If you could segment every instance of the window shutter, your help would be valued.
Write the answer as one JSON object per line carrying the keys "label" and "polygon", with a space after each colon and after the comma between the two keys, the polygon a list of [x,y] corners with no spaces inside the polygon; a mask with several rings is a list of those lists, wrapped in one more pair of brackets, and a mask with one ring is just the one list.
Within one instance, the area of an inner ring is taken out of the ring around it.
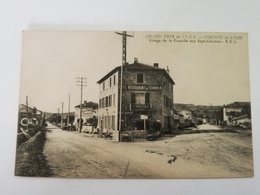
{"label": "window shutter", "polygon": [[145,96],[145,104],[149,104],[150,102],[150,93],[146,93]]}
{"label": "window shutter", "polygon": [[131,103],[134,104],[135,102],[135,93],[131,93]]}

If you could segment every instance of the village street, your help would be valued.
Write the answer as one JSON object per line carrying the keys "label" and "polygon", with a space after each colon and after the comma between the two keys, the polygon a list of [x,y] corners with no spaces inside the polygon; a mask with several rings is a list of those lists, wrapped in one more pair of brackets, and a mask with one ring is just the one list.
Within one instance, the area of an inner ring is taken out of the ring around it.
{"label": "village street", "polygon": [[185,134],[168,137],[162,137],[155,141],[131,142],[118,142],[108,139],[100,138],[95,135],[80,133],[77,131],[64,131],[48,123],[47,132],[47,138],[43,152],[53,173],[52,177],[85,178],[203,178],[236,177],[253,177],[253,154],[251,142],[252,138],[250,134],[245,134],[222,132],[212,132],[192,134]]}

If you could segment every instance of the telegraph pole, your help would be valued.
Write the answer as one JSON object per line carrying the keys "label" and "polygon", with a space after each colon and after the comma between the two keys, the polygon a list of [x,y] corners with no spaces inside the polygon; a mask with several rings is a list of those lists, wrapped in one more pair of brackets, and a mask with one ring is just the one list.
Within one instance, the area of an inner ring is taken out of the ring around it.
{"label": "telegraph pole", "polygon": [[117,34],[122,36],[122,65],[125,65],[126,64],[127,54],[127,46],[126,48],[127,44],[127,37],[135,37],[132,35],[127,34],[127,32],[125,31],[121,32],[123,33],[118,32],[114,32]]}
{"label": "telegraph pole", "polygon": [[79,132],[81,133],[82,127],[82,99],[83,91],[83,87],[87,85],[87,78],[83,77],[78,77],[77,80],[77,86],[80,86],[81,90],[80,101],[80,111],[79,126],[79,130],[80,128]]}
{"label": "telegraph pole", "polygon": [[29,123],[28,110],[28,96],[26,96],[26,111],[27,125],[27,131],[29,128]]}
{"label": "telegraph pole", "polygon": [[[123,77],[124,72],[125,70],[124,66],[125,66],[127,62],[126,63],[127,55],[127,37],[133,37],[133,35],[128,35],[126,31],[121,32],[123,33],[115,32],[115,33],[122,36],[122,64],[121,69],[120,86],[120,100],[119,117],[119,131],[123,130],[122,129],[122,109],[125,116],[124,123],[126,126],[126,117],[125,112],[126,108],[123,109],[123,100],[122,102],[123,96],[123,84],[125,84],[125,76]],[[126,102],[124,102],[125,107],[126,106]],[[120,138],[119,136],[119,140],[120,142]],[[124,77],[124,82],[123,80]]]}
{"label": "telegraph pole", "polygon": [[58,119],[60,114],[60,108],[58,106],[58,111],[57,120],[55,120],[56,124],[58,123]]}
{"label": "telegraph pole", "polygon": [[68,114],[67,118],[68,116],[67,120],[67,124],[69,124],[70,120],[69,121],[70,113],[70,92],[69,94],[68,107]]}
{"label": "telegraph pole", "polygon": [[63,101],[62,103],[62,107],[61,120],[61,126],[63,123]]}

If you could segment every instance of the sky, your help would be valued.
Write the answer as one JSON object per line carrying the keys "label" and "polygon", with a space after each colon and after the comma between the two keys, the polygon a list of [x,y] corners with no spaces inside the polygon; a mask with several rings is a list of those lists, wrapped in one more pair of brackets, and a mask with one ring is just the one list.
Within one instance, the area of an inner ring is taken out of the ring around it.
{"label": "sky", "polygon": [[[170,71],[170,75],[176,83],[174,87],[174,103],[186,103],[200,105],[221,105],[231,103],[235,101],[250,101],[249,68],[247,34],[243,33],[184,32],[134,32],[130,31],[127,33],[134,36],[127,39],[127,62],[132,63],[136,57],[139,62],[151,65],[154,63],[159,63],[159,67],[166,69],[167,65]],[[122,61],[122,36],[117,35],[114,31],[23,31],[21,70],[20,93],[20,103],[25,104],[28,95],[28,105],[47,112],[61,112],[62,102],[64,103],[63,111],[68,112],[69,93],[70,95],[70,111],[73,111],[75,106],[80,103],[80,87],[76,85],[76,81],[77,77],[87,77],[87,86],[83,88],[83,100],[98,102],[98,86],[97,81],[114,68],[121,65]]]}

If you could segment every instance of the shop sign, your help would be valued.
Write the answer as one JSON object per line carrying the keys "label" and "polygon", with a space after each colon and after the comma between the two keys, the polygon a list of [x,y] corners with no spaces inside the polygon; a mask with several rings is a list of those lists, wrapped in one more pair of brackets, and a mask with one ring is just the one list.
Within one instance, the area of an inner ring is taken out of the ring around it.
{"label": "shop sign", "polygon": [[126,85],[126,90],[130,90],[141,91],[160,91],[162,90],[162,86],[158,85]]}

